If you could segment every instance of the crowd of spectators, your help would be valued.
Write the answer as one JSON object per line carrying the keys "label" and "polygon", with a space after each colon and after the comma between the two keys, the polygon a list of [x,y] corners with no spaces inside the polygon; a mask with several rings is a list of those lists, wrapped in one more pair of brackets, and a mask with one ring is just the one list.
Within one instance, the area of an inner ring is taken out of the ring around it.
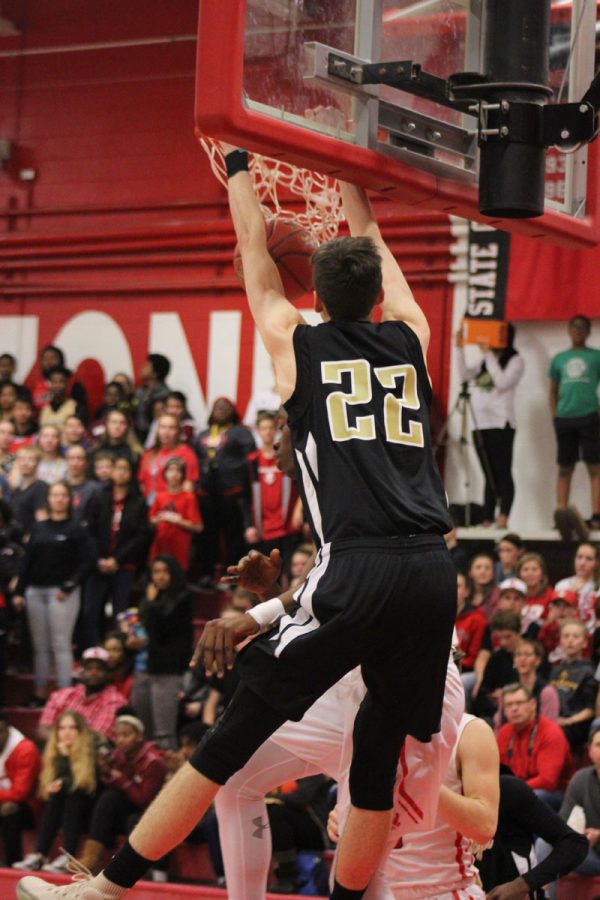
{"label": "crowd of spectators", "polygon": [[[13,383],[15,364],[9,354],[0,355],[0,675],[4,683],[7,640],[17,647],[21,666],[30,659],[34,680],[28,706],[41,709],[35,744],[0,716],[0,826],[6,863],[33,870],[66,871],[70,853],[95,872],[118,836],[127,834],[149,802],[224,709],[237,684],[235,669],[220,680],[189,669],[201,587],[218,588],[220,575],[252,547],[268,554],[277,547],[284,561],[284,584],[297,585],[313,552],[295,484],[276,467],[275,448],[279,425],[277,409],[255,408],[254,429],[243,424],[234,404],[225,397],[215,400],[206,423],[194,423],[183,394],[169,385],[169,360],[158,354],[149,355],[141,370],[138,390],[122,372],[112,376],[99,409],[89,410],[84,387],[74,380],[58,347],[46,347],[40,357],[40,377],[31,388]],[[503,763],[561,815],[572,816],[573,796],[586,812],[585,830],[592,855],[600,844],[600,812],[598,778],[600,707],[600,577],[597,546],[584,540],[575,551],[572,570],[552,586],[544,557],[528,549],[517,533],[505,533],[492,552],[477,552],[470,558],[453,531],[445,537],[457,568],[458,612],[456,621],[468,709],[493,726]],[[288,806],[321,850],[323,829],[315,822],[312,785],[302,784],[282,789],[271,811],[280,880],[290,886]],[[223,876],[214,811],[199,823],[194,839],[207,841],[217,877]],[[239,587],[222,598],[223,615],[247,610],[258,598]],[[514,354],[487,360],[489,373],[520,371]],[[20,836],[37,821],[35,849],[25,854]],[[155,878],[166,878],[167,860],[155,866]],[[65,853],[52,853],[60,830]],[[310,795],[313,800],[299,811],[296,798]],[[326,798],[329,785],[319,779],[318,794]],[[504,511],[510,506],[511,488],[507,482]]]}
{"label": "crowd of spectators", "polygon": [[[140,368],[138,389],[120,372],[105,385],[101,406],[90,410],[84,385],[75,380],[59,347],[47,346],[39,357],[39,377],[29,386],[15,383],[16,359],[9,353],[0,354],[0,689],[4,688],[8,643],[21,671],[33,671],[33,689],[26,705],[41,712],[34,744],[4,719],[0,719],[0,778],[4,776],[5,798],[0,797],[0,824],[6,864],[62,872],[84,836],[83,861],[93,870],[117,835],[126,834],[190,746],[219,715],[235,688],[235,677],[206,679],[203,672],[188,670],[202,588],[216,588],[221,574],[252,546],[267,552],[280,549],[288,581],[299,576],[309,555],[296,485],[275,466],[278,407],[257,408],[251,427],[242,424],[235,404],[223,396],[214,402],[206,423],[192,421],[184,394],[169,385],[170,360],[151,353]],[[216,822],[198,823],[208,843],[216,873],[222,877]],[[256,602],[255,596],[239,590],[221,596],[220,608],[243,611]],[[38,819],[36,849],[24,855],[20,834],[35,823]],[[65,852],[50,858],[59,830]]]}

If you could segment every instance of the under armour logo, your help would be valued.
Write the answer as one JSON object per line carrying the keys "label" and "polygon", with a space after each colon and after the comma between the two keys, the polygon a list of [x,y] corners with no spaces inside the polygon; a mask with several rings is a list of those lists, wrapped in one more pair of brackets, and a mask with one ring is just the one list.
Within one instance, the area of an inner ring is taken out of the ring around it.
{"label": "under armour logo", "polygon": [[263,832],[269,829],[269,825],[268,821],[264,825],[262,816],[258,816],[253,819],[252,822],[256,829],[253,833],[253,837],[261,839],[263,838]]}

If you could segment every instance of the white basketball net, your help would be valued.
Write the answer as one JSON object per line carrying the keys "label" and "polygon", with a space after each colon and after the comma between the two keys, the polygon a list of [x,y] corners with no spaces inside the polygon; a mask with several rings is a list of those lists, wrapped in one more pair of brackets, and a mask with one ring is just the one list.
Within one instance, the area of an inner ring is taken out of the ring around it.
{"label": "white basketball net", "polygon": [[[320,244],[337,236],[340,222],[344,220],[338,183],[335,179],[297,167],[289,163],[250,153],[249,158],[249,170],[262,211],[266,218],[277,218],[298,224],[309,231]],[[207,154],[214,174],[223,185],[227,187],[227,177],[223,151],[219,142],[205,136],[199,136],[200,143]],[[278,195],[279,187],[304,201],[305,210],[299,212],[284,208]]]}

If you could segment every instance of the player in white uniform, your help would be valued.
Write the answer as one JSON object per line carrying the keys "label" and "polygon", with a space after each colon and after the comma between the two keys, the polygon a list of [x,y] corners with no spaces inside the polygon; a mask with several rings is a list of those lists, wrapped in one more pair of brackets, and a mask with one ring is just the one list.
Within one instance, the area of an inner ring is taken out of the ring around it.
{"label": "player in white uniform", "polygon": [[[352,729],[356,712],[364,696],[365,688],[358,669],[349,673],[330,689],[309,709],[300,722],[287,722],[256,752],[244,767],[230,778],[215,799],[228,891],[237,900],[263,900],[271,857],[271,844],[264,796],[273,788],[286,781],[320,773],[328,774],[345,792],[352,751]],[[385,854],[391,851],[401,836],[415,830],[433,829],[437,813],[439,790],[455,745],[460,721],[464,710],[464,693],[457,668],[451,659],[448,664],[441,729],[427,745],[408,737],[400,757],[395,790],[394,818]],[[228,570],[240,585],[267,598],[275,587],[280,562],[277,550],[272,555],[274,564],[253,550],[239,565]],[[292,451],[289,430],[285,425],[276,452],[278,466],[286,473],[293,472]]]}
{"label": "player in white uniform", "polygon": [[[497,820],[499,796],[499,760],[496,742],[492,731],[484,721],[466,714],[461,719],[457,741],[451,756],[440,794],[440,812],[431,831],[405,834],[396,848],[391,852],[366,893],[365,900],[483,900],[486,895],[479,883],[478,873],[474,863],[473,841],[485,846],[495,832]],[[338,806],[329,832],[333,836],[343,819],[344,809]]]}
{"label": "player in white uniform", "polygon": [[[224,786],[215,801],[228,892],[238,900],[263,900],[271,857],[271,846],[264,794],[286,781],[320,773],[324,773],[336,781],[345,793],[352,750],[352,724],[365,691],[359,670],[354,670],[323,695],[307,712],[300,722],[289,722],[282,726]],[[460,721],[464,708],[464,695],[458,671],[453,661],[449,660],[441,730],[427,745],[408,738],[399,762],[395,793],[394,819],[386,853],[390,853],[400,837],[415,829],[431,830],[437,815],[439,790],[455,745]]]}

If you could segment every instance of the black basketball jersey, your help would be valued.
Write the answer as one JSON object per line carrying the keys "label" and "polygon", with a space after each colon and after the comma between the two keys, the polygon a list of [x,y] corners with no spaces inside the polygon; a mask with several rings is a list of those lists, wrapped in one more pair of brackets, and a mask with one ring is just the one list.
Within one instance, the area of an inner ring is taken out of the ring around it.
{"label": "black basketball jersey", "polygon": [[404,322],[333,321],[313,326],[297,325],[293,337],[297,371],[296,387],[286,406],[292,438],[299,486],[305,511],[318,544],[342,539],[427,533],[442,534],[451,529],[444,488],[432,452],[428,415],[432,394],[418,337]]}

